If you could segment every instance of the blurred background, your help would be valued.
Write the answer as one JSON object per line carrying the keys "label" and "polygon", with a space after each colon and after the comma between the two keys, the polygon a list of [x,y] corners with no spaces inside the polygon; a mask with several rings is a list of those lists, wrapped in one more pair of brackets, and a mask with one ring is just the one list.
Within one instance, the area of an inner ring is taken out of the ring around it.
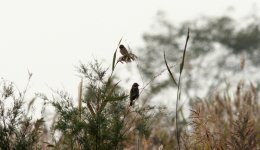
{"label": "blurred background", "polygon": [[[182,49],[184,45],[184,41],[183,37],[188,27],[191,28],[191,41],[196,44],[189,43],[188,50],[191,56],[188,58],[193,66],[201,65],[207,68],[202,61],[211,61],[211,65],[218,64],[217,61],[225,63],[218,58],[224,58],[219,55],[230,55],[226,53],[233,53],[232,58],[224,60],[235,62],[225,62],[230,64],[230,69],[236,69],[234,63],[239,63],[240,53],[248,57],[255,57],[254,61],[246,63],[249,65],[256,65],[258,59],[256,54],[259,49],[258,19],[259,9],[259,2],[256,0],[248,0],[234,1],[236,0],[210,1],[205,0],[197,1],[191,1],[187,0],[181,1],[168,0],[158,1],[154,0],[148,1],[121,1],[117,0],[107,1],[79,1],[75,2],[69,1],[49,1],[39,2],[27,0],[25,1],[4,1],[0,2],[0,46],[1,53],[0,58],[0,77],[10,80],[16,83],[20,88],[24,87],[27,81],[27,70],[34,74],[29,88],[34,91],[40,90],[49,91],[50,88],[63,88],[76,96],[79,79],[75,67],[81,62],[88,62],[95,58],[102,60],[108,67],[111,63],[112,57],[118,42],[123,36],[123,43],[131,48],[133,52],[139,55],[141,67],[147,67],[145,63],[148,59],[152,59],[150,55],[159,55],[162,59],[162,50],[169,51],[174,51]],[[207,56],[207,60],[198,60],[210,53],[213,58]],[[176,56],[169,56],[169,58],[174,64]],[[199,77],[204,74],[193,69]],[[123,70],[120,74],[128,74],[127,70]],[[140,76],[136,81],[141,82]],[[127,86],[131,86],[132,80]],[[225,75],[224,70],[221,75]],[[253,67],[250,71],[254,71]]]}

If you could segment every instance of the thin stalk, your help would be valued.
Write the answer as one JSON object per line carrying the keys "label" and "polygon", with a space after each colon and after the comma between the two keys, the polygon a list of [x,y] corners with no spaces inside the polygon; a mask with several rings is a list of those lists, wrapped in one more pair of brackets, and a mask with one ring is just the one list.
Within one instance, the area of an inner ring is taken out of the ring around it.
{"label": "thin stalk", "polygon": [[180,150],[181,149],[180,142],[180,137],[178,125],[178,107],[181,95],[181,77],[184,65],[185,56],[186,52],[187,45],[189,38],[189,28],[188,31],[185,45],[183,54],[182,61],[180,65],[180,74],[178,84],[177,95],[176,110],[176,136],[178,145],[178,149]]}

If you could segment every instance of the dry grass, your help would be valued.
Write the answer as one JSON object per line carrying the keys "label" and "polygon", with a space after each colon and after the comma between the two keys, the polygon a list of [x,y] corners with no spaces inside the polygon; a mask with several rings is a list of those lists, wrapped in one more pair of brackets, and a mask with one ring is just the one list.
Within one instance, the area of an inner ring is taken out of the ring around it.
{"label": "dry grass", "polygon": [[190,123],[191,129],[186,131],[185,138],[182,138],[185,149],[219,149],[242,150],[254,150],[260,148],[259,141],[260,131],[259,127],[260,121],[259,113],[260,115],[260,107],[258,102],[256,89],[251,83],[248,87],[242,82],[240,82],[237,87],[234,97],[235,98],[231,98],[225,91],[224,94],[217,93],[213,99],[209,100],[204,100],[200,99],[198,102],[193,105],[191,112],[190,119]]}

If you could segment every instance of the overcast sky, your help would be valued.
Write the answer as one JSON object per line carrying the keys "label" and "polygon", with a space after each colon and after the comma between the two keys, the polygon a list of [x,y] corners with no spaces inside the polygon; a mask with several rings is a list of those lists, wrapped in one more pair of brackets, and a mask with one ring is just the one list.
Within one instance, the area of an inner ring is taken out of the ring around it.
{"label": "overcast sky", "polygon": [[95,58],[104,60],[110,63],[113,53],[120,38],[124,37],[123,42],[130,45],[132,49],[142,46],[142,35],[145,31],[149,31],[149,27],[154,23],[157,11],[161,10],[166,12],[167,18],[176,23],[202,16],[221,15],[227,13],[227,8],[233,8],[230,14],[238,18],[243,18],[248,14],[258,10],[259,2],[256,0],[183,0],[116,0],[102,1],[98,0],[92,1],[84,0],[76,0],[72,1],[64,0],[46,0],[42,1],[32,0],[13,1],[9,0],[7,1],[0,1],[0,77],[13,81],[22,89],[27,81],[27,68],[33,73],[33,77],[30,87],[31,91],[45,91],[50,88],[59,89],[65,89],[74,95],[78,85],[79,79],[76,75],[75,66],[79,65],[79,61],[88,62]]}

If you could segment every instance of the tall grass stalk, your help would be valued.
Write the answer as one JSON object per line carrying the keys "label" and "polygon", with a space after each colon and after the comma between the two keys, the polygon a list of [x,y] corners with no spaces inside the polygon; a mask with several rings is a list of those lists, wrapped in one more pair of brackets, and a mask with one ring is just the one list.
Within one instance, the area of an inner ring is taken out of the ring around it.
{"label": "tall grass stalk", "polygon": [[177,93],[176,110],[175,109],[176,113],[176,122],[175,120],[176,124],[176,136],[178,145],[178,149],[180,150],[181,146],[180,148],[180,137],[178,125],[178,107],[181,95],[181,77],[184,65],[185,60],[185,56],[187,47],[187,45],[189,38],[189,29],[188,29],[185,45],[183,53],[182,61],[180,65],[180,73],[178,81],[178,84],[176,81],[173,76],[172,72],[171,72],[169,67],[165,56],[165,51],[164,54],[164,58],[166,66],[172,80],[173,80],[174,84],[178,86]]}

